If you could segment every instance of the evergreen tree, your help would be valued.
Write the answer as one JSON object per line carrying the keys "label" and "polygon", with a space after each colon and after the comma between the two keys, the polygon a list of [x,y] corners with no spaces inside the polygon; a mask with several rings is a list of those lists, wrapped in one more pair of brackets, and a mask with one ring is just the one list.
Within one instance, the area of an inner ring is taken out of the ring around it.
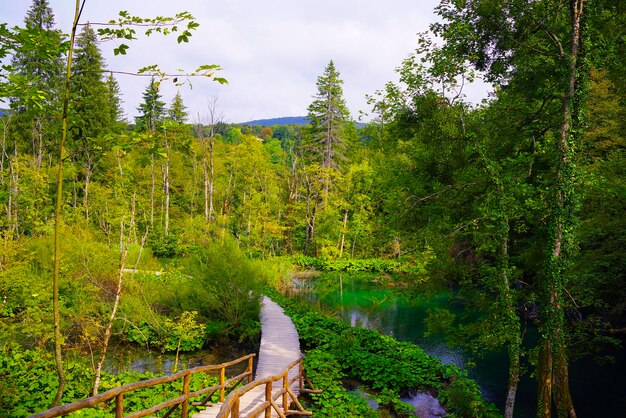
{"label": "evergreen tree", "polygon": [[110,114],[110,119],[111,123],[116,124],[120,124],[126,122],[124,112],[121,105],[122,104],[120,88],[118,83],[114,77],[111,72],[106,79],[107,97]]}
{"label": "evergreen tree", "polygon": [[152,78],[143,95],[144,102],[137,109],[141,115],[135,118],[136,128],[139,131],[147,131],[154,132],[157,126],[162,120],[165,114],[165,104],[161,99],[161,95],[159,91],[159,83]]}
{"label": "evergreen tree", "polygon": [[181,97],[180,92],[177,92],[174,98],[168,111],[168,116],[175,122],[179,124],[184,124],[188,116],[187,108],[184,104]]}
{"label": "evergreen tree", "polygon": [[[19,48],[12,58],[11,66],[15,73],[27,77],[40,91],[48,93],[44,105],[54,106],[58,100],[62,76],[63,66],[61,54],[53,56],[44,55],[31,48]],[[34,0],[24,20],[25,28],[33,30],[43,32],[44,38],[52,45],[56,45],[58,50],[61,50],[60,46],[63,36],[61,31],[54,29],[55,23],[53,11],[49,6],[47,0]],[[39,109],[27,109],[24,100],[13,98],[11,102],[11,110],[22,112],[28,110],[35,111]],[[42,108],[38,113],[46,113]]]}
{"label": "evergreen tree", "polygon": [[89,187],[92,174],[105,149],[105,144],[102,140],[105,134],[111,125],[111,112],[109,98],[109,89],[103,77],[104,60],[97,44],[97,38],[94,31],[89,25],[85,25],[76,40],[71,82],[71,104],[69,117],[70,141],[68,145],[75,150],[74,154],[83,166],[84,184],[83,202],[86,219],[89,219]]}
{"label": "evergreen tree", "polygon": [[10,70],[13,74],[11,82],[22,81],[32,91],[43,98],[37,105],[25,98],[19,97],[10,97],[10,107],[14,116],[10,129],[16,145],[23,151],[28,150],[33,156],[36,167],[41,167],[44,152],[50,148],[55,139],[53,134],[55,121],[54,115],[60,108],[59,101],[63,67],[62,62],[61,45],[63,37],[60,31],[54,29],[54,15],[46,0],[34,0],[24,20],[25,30],[30,31],[30,36],[36,36],[38,44],[44,42],[46,50],[59,52],[50,54],[43,54],[31,47],[22,45],[16,49],[11,61]]}
{"label": "evergreen tree", "polygon": [[342,158],[346,146],[344,134],[344,129],[349,120],[350,115],[343,98],[342,81],[339,73],[331,60],[325,69],[323,74],[318,77],[317,84],[318,91],[308,109],[308,114],[315,146],[313,151],[317,154],[321,154],[321,166],[326,169],[337,166],[338,160]]}
{"label": "evergreen tree", "polygon": [[104,133],[111,122],[110,93],[106,82],[103,77],[104,65],[104,60],[97,44],[97,37],[94,31],[89,25],[85,25],[77,38],[71,82],[72,102],[70,120],[70,127],[74,141],[85,141],[89,138],[94,138],[100,136]]}

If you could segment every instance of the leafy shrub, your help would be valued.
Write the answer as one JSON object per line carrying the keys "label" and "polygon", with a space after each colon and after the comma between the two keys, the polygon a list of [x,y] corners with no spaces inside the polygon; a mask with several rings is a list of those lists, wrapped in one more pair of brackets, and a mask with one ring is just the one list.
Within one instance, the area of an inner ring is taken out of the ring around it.
{"label": "leafy shrub", "polygon": [[314,415],[317,417],[335,417],[339,418],[364,417],[374,417],[378,416],[375,411],[371,410],[367,404],[367,401],[357,394],[348,392],[343,386],[340,379],[346,376],[340,364],[334,356],[327,351],[320,349],[314,349],[307,352],[304,363],[307,374],[317,389],[321,389],[323,393],[310,395],[312,405],[315,409]]}
{"label": "leafy shrub", "polygon": [[173,231],[167,234],[160,230],[156,230],[149,234],[148,244],[155,256],[162,258],[168,258],[179,257],[187,253],[189,249],[188,246],[182,244],[182,240],[177,232]]}
{"label": "leafy shrub", "polygon": [[376,401],[379,405],[384,406],[391,410],[395,412],[396,416],[403,418],[406,418],[415,416],[415,408],[411,405],[407,403],[400,400],[400,397],[397,391],[388,388],[384,388],[379,394],[376,398]]}
{"label": "leafy shrub", "polygon": [[260,331],[259,317],[260,313],[262,280],[252,264],[238,247],[234,240],[225,240],[221,242],[215,242],[203,248],[197,249],[187,261],[186,270],[193,278],[193,296],[186,301],[186,309],[197,311],[208,320],[229,323],[228,334],[231,338],[256,344]]}
{"label": "leafy shrub", "polygon": [[453,417],[471,418],[476,417],[499,417],[499,413],[493,404],[487,404],[482,401],[480,391],[475,382],[466,378],[457,378],[439,392],[439,400],[449,408],[454,411]]}

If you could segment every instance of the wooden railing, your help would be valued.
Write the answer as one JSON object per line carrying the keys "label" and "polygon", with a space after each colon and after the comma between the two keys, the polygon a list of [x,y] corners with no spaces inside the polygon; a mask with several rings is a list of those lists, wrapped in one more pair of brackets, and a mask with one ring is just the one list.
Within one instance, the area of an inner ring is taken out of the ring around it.
{"label": "wooden railing", "polygon": [[[180,406],[182,418],[187,418],[190,404],[196,406],[207,406],[212,396],[219,391],[219,399],[222,403],[225,399],[226,391],[235,387],[246,379],[248,383],[252,382],[253,359],[257,354],[249,354],[233,361],[216,365],[201,366],[186,370],[170,375],[138,382],[114,388],[101,394],[83,400],[49,409],[31,416],[31,418],[49,418],[61,416],[78,410],[94,406],[110,400],[115,399],[115,418],[124,418],[124,394],[138,389],[150,387],[175,381],[183,378],[183,387],[181,396],[163,402],[150,408],[127,415],[127,417],[137,418],[146,416],[169,407],[163,418],[167,417]],[[219,384],[193,392],[189,391],[191,375],[198,373],[205,373],[219,370]],[[246,371],[230,378],[226,377],[228,369],[248,360]],[[190,399],[205,395],[202,401],[190,403]]]}
{"label": "wooden railing", "polygon": [[[283,418],[291,414],[311,416],[311,412],[305,410],[298,400],[298,396],[293,391],[291,387],[297,380],[299,393],[321,393],[321,390],[316,390],[310,381],[306,376],[303,369],[303,357],[300,357],[283,370],[280,374],[251,382],[244,386],[231,392],[226,399],[219,412],[217,418],[240,418],[240,401],[243,395],[260,386],[264,385],[264,400],[250,411],[246,411],[245,417],[250,418],[254,418],[263,413],[265,418],[270,418],[274,410],[278,416]],[[297,368],[297,373],[293,378],[288,377],[291,370]],[[281,382],[281,389],[274,389],[274,382]],[[292,403],[298,409],[289,409]],[[276,401],[282,397],[282,401],[280,404]],[[305,388],[305,383],[309,387]]]}

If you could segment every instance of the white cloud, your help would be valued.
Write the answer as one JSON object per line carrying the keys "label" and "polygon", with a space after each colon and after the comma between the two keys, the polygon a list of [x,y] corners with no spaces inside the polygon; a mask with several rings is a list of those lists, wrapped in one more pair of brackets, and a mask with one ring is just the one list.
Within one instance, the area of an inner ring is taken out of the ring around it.
{"label": "white cloud", "polygon": [[[131,71],[148,64],[158,63],[169,72],[182,67],[189,71],[201,64],[220,64],[224,69],[220,74],[229,80],[229,86],[220,86],[206,80],[193,80],[193,88],[179,88],[192,115],[205,114],[209,96],[219,94],[218,107],[229,122],[237,122],[259,118],[304,115],[314,93],[316,80],[331,58],[344,79],[344,97],[354,117],[358,116],[358,110],[367,110],[365,95],[383,87],[386,82],[397,79],[394,70],[416,46],[416,33],[427,30],[429,22],[434,21],[433,10],[438,1],[390,0],[384,2],[369,0],[275,0],[268,2],[249,0],[222,0],[218,1],[192,0],[175,2],[159,0],[105,1],[87,1],[82,21],[105,21],[114,17],[120,9],[140,16],[169,15],[185,10],[193,14],[201,25],[187,44],[176,44],[175,39],[155,36],[132,43],[127,56],[115,58],[112,53],[114,44],[101,45],[110,69]],[[118,76],[127,113],[133,117],[148,79]],[[0,13],[8,23],[20,24],[31,2],[0,0]],[[70,29],[73,2],[65,0],[49,0],[56,15],[58,27],[67,33]],[[169,103],[178,88],[164,83],[163,98]]]}

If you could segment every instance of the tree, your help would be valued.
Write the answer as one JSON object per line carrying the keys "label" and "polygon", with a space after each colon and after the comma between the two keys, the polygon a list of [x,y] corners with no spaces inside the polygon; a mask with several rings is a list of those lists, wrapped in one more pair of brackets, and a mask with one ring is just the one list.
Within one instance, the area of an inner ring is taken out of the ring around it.
{"label": "tree", "polygon": [[208,108],[209,115],[208,116],[208,139],[206,136],[199,120],[196,128],[197,134],[201,141],[202,147],[203,180],[204,200],[205,223],[208,224],[214,216],[214,195],[215,191],[214,184],[215,169],[214,158],[214,152],[216,132],[216,126],[221,123],[223,119],[223,115],[217,113],[217,96],[212,96],[209,101]]}
{"label": "tree", "polygon": [[76,159],[80,156],[84,170],[84,186],[83,203],[86,220],[89,220],[89,187],[93,171],[104,151],[105,144],[102,140],[112,123],[111,92],[103,78],[104,60],[97,44],[97,35],[88,23],[82,29],[76,40],[74,55],[74,63],[72,67],[70,120],[71,144]]}
{"label": "tree", "polygon": [[161,99],[162,97],[159,91],[160,83],[156,81],[154,77],[152,77],[143,94],[143,101],[137,110],[141,113],[139,116],[135,118],[136,130],[143,132],[148,131],[154,133],[157,127],[162,121],[165,115],[165,103]]}
{"label": "tree", "polygon": [[31,7],[28,11],[24,21],[25,29],[38,32],[41,37],[47,39],[45,47],[48,48],[52,45],[57,45],[56,52],[51,55],[41,54],[38,50],[27,45],[20,46],[13,55],[11,62],[11,68],[16,75],[27,77],[32,86],[39,91],[46,93],[44,100],[38,101],[35,107],[23,97],[11,97],[11,110],[21,113],[28,111],[33,118],[40,118],[54,106],[59,104],[58,96],[61,86],[63,66],[60,46],[63,39],[61,31],[54,29],[55,23],[54,15],[46,0],[33,0]]}
{"label": "tree", "polygon": [[185,110],[187,109],[183,102],[182,98],[179,91],[178,91],[175,96],[168,110],[168,117],[178,124],[184,124],[188,116],[188,112]]}
{"label": "tree", "polygon": [[[468,62],[486,74],[486,78],[516,97],[518,109],[527,113],[527,119],[521,119],[520,128],[525,129],[527,125],[533,126],[540,134],[532,137],[532,142],[539,141],[551,151],[552,161],[545,161],[551,169],[547,176],[552,192],[546,199],[547,220],[544,226],[547,232],[544,266],[537,284],[541,309],[540,329],[542,336],[538,368],[538,416],[551,417],[553,402],[559,416],[576,417],[569,389],[568,362],[564,293],[569,279],[569,262],[575,250],[574,231],[579,196],[575,187],[575,143],[578,129],[583,126],[580,119],[584,105],[586,69],[585,61],[579,61],[583,38],[587,36],[581,23],[584,7],[584,0],[571,0],[567,9],[561,2],[504,0],[460,3],[442,2],[437,11],[444,21],[433,26],[434,32],[446,41],[442,50],[452,63]],[[539,183],[535,187],[543,188],[548,185]]]}
{"label": "tree", "polygon": [[7,208],[13,234],[17,237],[23,232],[32,233],[30,226],[21,224],[22,214],[27,212],[26,208],[20,207],[20,167],[27,169],[25,165],[18,162],[22,153],[29,150],[33,157],[32,165],[37,168],[41,168],[45,152],[52,148],[55,131],[58,127],[59,94],[62,74],[63,34],[54,28],[54,15],[46,0],[34,0],[24,20],[24,28],[16,28],[9,30],[0,26],[0,35],[2,42],[0,57],[12,52],[10,64],[5,62],[0,73],[0,80],[5,79],[7,83],[0,83],[0,96],[8,97],[11,113],[4,130],[5,140],[10,138],[12,141],[4,143],[3,151],[9,160],[9,176],[12,183],[9,194],[9,204]]}
{"label": "tree", "polygon": [[[66,64],[65,81],[63,91],[63,105],[61,137],[58,146],[59,158],[58,163],[55,213],[53,279],[52,283],[54,335],[55,347],[55,360],[59,382],[56,395],[51,406],[57,405],[63,394],[65,383],[62,360],[62,342],[60,324],[59,286],[61,249],[60,244],[60,233],[62,221],[63,195],[63,178],[65,154],[65,148],[68,132],[68,114],[71,92],[72,62],[76,37],[76,33],[79,23],[81,12],[86,0],[76,0],[74,17],[70,35],[69,47]],[[150,34],[156,25],[174,25],[182,21],[190,21],[184,31],[178,38],[178,42],[186,42],[191,34],[190,30],[194,30],[198,25],[193,21],[193,17],[187,13],[179,13],[174,20],[161,17],[153,19],[144,19],[131,16],[126,12],[122,12],[119,24],[109,22],[110,25],[115,25],[116,29],[100,29],[100,34],[107,34],[113,38],[132,39],[136,29],[130,29],[128,25],[133,26],[138,23],[149,23],[145,34]],[[205,69],[204,76],[213,77],[215,66],[201,66],[198,71]],[[117,52],[124,51],[129,47],[123,43],[117,48]],[[155,84],[153,79],[151,84]]]}
{"label": "tree", "polygon": [[120,88],[118,83],[111,71],[106,79],[107,94],[108,106],[110,111],[110,115],[109,117],[112,124],[122,125],[126,123],[125,118],[124,112],[122,108],[122,104]]}
{"label": "tree", "polygon": [[[325,69],[323,74],[319,76],[316,84],[318,90],[313,102],[308,106],[308,117],[310,122],[313,141],[311,152],[315,155],[321,156],[320,166],[327,171],[337,167],[338,163],[344,156],[344,152],[347,145],[344,136],[344,130],[350,116],[343,97],[342,81],[332,59]],[[330,182],[329,177],[325,182],[324,193],[327,198]]]}

